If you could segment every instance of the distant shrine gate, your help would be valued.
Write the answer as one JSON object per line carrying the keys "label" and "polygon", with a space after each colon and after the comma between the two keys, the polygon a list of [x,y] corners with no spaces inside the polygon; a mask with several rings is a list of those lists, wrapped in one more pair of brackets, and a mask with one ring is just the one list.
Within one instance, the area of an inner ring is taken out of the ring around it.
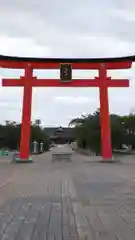
{"label": "distant shrine gate", "polygon": [[[114,69],[127,69],[131,68],[132,64],[132,60],[130,60],[130,57],[122,58],[115,58],[93,59],[60,59],[56,58],[52,59],[32,58],[24,58],[16,57],[0,56],[0,67],[4,68],[17,69],[24,69],[25,71],[24,76],[21,76],[19,80],[17,79],[2,79],[2,86],[7,87],[23,87],[24,89],[23,97],[22,118],[21,136],[20,143],[20,159],[25,161],[29,158],[30,146],[30,134],[31,114],[32,92],[32,87],[99,87],[100,107],[100,114],[101,136],[101,142],[102,156],[103,160],[112,159],[112,149],[111,142],[110,123],[109,115],[108,96],[108,87],[129,87],[129,79],[111,79],[111,77],[107,77],[107,70]],[[60,79],[40,79],[40,81],[35,77],[33,75],[33,69],[60,69]],[[72,69],[85,70],[99,70],[99,76],[92,79],[72,79]]]}

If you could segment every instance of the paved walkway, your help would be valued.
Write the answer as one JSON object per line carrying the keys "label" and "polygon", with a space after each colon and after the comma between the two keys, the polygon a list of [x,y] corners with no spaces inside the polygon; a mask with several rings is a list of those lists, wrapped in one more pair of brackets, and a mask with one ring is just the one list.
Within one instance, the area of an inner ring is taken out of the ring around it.
{"label": "paved walkway", "polygon": [[[7,181],[2,177],[0,191],[0,239],[3,240],[88,240],[135,240],[135,159],[132,158],[126,159],[122,162],[110,164],[105,164],[94,162],[95,158],[91,159],[73,152],[72,163],[65,162],[57,163],[51,163],[51,152],[35,157],[35,162],[32,164],[18,164],[0,163],[0,173],[6,171]],[[68,151],[68,147],[65,147],[66,151]]]}

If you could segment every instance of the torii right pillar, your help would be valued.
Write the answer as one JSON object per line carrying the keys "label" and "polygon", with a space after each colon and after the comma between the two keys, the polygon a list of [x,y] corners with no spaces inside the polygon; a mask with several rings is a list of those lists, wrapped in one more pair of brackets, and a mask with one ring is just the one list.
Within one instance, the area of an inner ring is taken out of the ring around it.
{"label": "torii right pillar", "polygon": [[[108,87],[129,87],[129,81],[127,80],[113,80],[112,82],[111,77],[107,77],[107,65],[109,64],[101,63],[99,69],[99,78],[95,78],[98,79],[99,79],[100,85],[99,84],[100,103],[100,116],[101,136],[101,147],[102,157],[102,161],[106,162],[107,161],[112,161],[113,156],[112,155],[111,133],[110,126],[109,108],[108,99]],[[132,64],[132,62],[123,62],[123,63],[112,63],[112,68],[111,67],[108,69],[122,69],[130,68]],[[115,65],[117,65],[117,67],[115,68]],[[114,68],[113,65],[113,64],[114,64]]]}

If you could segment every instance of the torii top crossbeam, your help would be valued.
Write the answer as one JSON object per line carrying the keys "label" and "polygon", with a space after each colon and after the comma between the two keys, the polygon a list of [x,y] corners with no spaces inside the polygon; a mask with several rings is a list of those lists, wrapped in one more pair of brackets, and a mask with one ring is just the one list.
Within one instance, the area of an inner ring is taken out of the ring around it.
{"label": "torii top crossbeam", "polygon": [[[19,69],[25,69],[24,77],[20,77],[19,81],[15,79],[3,79],[2,86],[14,86],[18,87],[20,86],[24,87],[23,109],[22,120],[21,136],[20,147],[20,158],[24,160],[28,159],[29,153],[30,125],[31,119],[31,111],[32,91],[32,87],[99,87],[100,97],[100,114],[101,132],[102,152],[102,156],[104,159],[108,159],[112,158],[112,152],[110,130],[109,112],[108,101],[108,87],[129,87],[129,80],[127,79],[119,80],[121,79],[111,79],[111,77],[107,77],[107,69],[127,69],[131,68],[132,62],[135,61],[135,56],[122,57],[116,58],[32,58],[16,57],[6,56],[0,55],[0,67],[4,68]],[[61,79],[41,79],[38,81],[37,77],[33,77],[33,69],[61,69]],[[72,69],[82,69],[86,70],[90,69],[94,69],[99,71],[99,77],[92,79],[72,79]],[[71,81],[66,81],[69,77]]]}
{"label": "torii top crossbeam", "polygon": [[[66,62],[73,64],[73,68],[78,69],[82,69],[80,68],[87,69],[97,69],[97,64],[102,63],[106,63],[107,65],[107,69],[119,69],[118,64],[119,63],[121,63],[121,67],[123,68],[124,68],[125,64],[124,63],[131,62],[135,61],[135,55],[131,56],[124,57],[108,58],[42,58],[22,57],[16,57],[10,56],[0,55],[0,67],[5,68],[16,68],[23,69],[26,67],[26,63],[31,63],[31,67],[34,69],[43,69],[47,68],[56,69],[59,67],[59,63],[68,63]],[[122,67],[122,63],[123,63],[123,67]],[[113,66],[112,64],[113,62]]]}

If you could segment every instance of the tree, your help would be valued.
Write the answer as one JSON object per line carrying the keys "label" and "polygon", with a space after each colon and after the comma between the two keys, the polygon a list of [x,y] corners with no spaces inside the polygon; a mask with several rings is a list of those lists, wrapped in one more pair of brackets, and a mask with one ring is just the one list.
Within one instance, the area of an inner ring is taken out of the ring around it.
{"label": "tree", "polygon": [[126,134],[124,129],[123,120],[122,122],[120,117],[121,116],[119,116],[112,114],[110,116],[110,123],[111,133],[111,137],[112,145],[113,149],[121,149],[124,143],[125,145],[126,143]]}
{"label": "tree", "polygon": [[[6,124],[4,125],[0,125],[0,148],[8,148],[14,150],[18,149],[20,143],[21,125],[22,124],[17,124],[16,122],[6,121]],[[38,126],[34,124],[32,124],[31,127],[31,134],[30,141],[31,143],[36,140],[37,141],[40,143],[41,142],[45,143],[44,144],[44,150],[48,150],[49,148],[50,142],[49,138],[45,132]]]}
{"label": "tree", "polygon": [[34,125],[39,127],[41,124],[41,120],[40,119],[36,119],[34,123]]}
{"label": "tree", "polygon": [[135,150],[135,114],[130,114],[127,116],[122,116],[121,119],[125,133],[126,139],[126,143],[127,145],[131,145],[133,150],[134,148]]}
{"label": "tree", "polygon": [[33,141],[37,141],[38,143],[43,142],[43,147],[45,151],[49,149],[50,144],[50,140],[48,135],[46,134],[44,130],[43,130],[38,126],[32,125],[31,128],[31,145]]}
{"label": "tree", "polygon": [[86,116],[81,116],[81,118],[77,118],[72,120],[69,125],[70,125],[74,124],[75,126],[74,131],[75,137],[77,141],[78,146],[82,148],[89,148],[98,154],[100,151],[100,120],[99,122],[100,117],[99,113],[99,109],[97,109],[93,114],[89,114]]}
{"label": "tree", "polygon": [[[97,109],[93,114],[89,114],[86,116],[82,116],[81,118],[77,118],[72,120],[69,125],[73,125],[75,126],[73,130],[78,146],[82,148],[88,148],[95,152],[96,154],[100,154],[101,152],[101,146],[100,115],[100,109]],[[123,117],[121,117],[117,115],[111,114],[110,117],[111,139],[112,137],[112,148],[115,149],[121,149],[123,145],[123,144],[127,144],[132,143],[132,146],[135,145],[135,116],[131,118],[131,116]]]}

